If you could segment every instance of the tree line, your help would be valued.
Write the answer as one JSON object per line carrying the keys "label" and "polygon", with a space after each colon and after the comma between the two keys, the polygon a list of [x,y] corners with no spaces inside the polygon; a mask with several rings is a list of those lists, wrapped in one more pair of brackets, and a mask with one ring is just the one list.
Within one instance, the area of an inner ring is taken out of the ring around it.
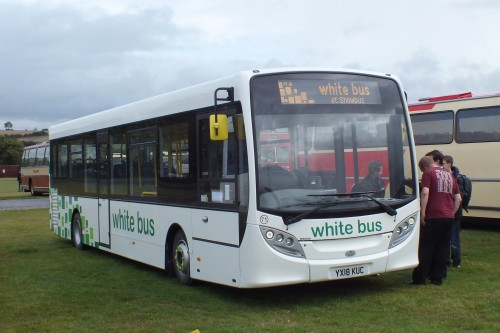
{"label": "tree line", "polygon": [[4,135],[0,135],[0,165],[20,165],[21,163],[23,153],[25,145],[20,141],[15,138],[13,138]]}

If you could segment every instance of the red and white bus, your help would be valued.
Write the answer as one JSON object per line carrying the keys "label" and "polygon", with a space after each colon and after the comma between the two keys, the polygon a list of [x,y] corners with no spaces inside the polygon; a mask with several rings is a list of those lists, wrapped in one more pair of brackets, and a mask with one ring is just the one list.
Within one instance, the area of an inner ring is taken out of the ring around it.
{"label": "red and white bus", "polygon": [[38,144],[25,147],[21,165],[21,187],[26,192],[30,191],[33,196],[36,195],[49,192],[49,162],[50,150],[49,141]]}
{"label": "red and white bus", "polygon": [[451,155],[460,171],[471,179],[473,186],[471,201],[467,212],[463,212],[465,217],[500,219],[500,201],[496,195],[500,189],[500,176],[499,159],[497,153],[500,149],[500,92],[484,95],[478,95],[467,92],[458,94],[420,99],[417,103],[409,103],[409,108],[418,158],[435,149],[442,151],[446,155]]}

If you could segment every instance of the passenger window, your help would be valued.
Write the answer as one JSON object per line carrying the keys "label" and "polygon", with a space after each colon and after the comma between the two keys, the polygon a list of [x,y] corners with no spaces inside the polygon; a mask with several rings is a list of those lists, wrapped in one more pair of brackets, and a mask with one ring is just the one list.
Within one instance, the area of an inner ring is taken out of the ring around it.
{"label": "passenger window", "polygon": [[189,141],[188,122],[179,123],[162,126],[160,129],[161,147],[161,160],[160,177],[165,178],[187,178],[189,175]]}
{"label": "passenger window", "polygon": [[56,160],[58,161],[57,168],[57,176],[60,177],[67,177],[68,175],[68,146],[65,144],[59,144],[58,147],[57,158]]}
{"label": "passenger window", "polygon": [[84,174],[84,192],[89,194],[93,194],[97,193],[97,189],[96,176],[97,176],[96,169],[96,146],[95,139],[91,138],[87,138],[84,142]]}
{"label": "passenger window", "polygon": [[111,163],[111,195],[128,195],[127,184],[127,152],[126,133],[117,133],[110,136],[111,138],[111,148],[112,152],[111,154],[112,158]]}
{"label": "passenger window", "polygon": [[37,149],[36,150],[36,158],[35,165],[38,166],[44,166],[44,156],[46,147],[41,147]]}
{"label": "passenger window", "polygon": [[82,146],[81,142],[73,142],[68,146],[70,147],[69,158],[69,165],[70,167],[69,172],[69,176],[73,178],[82,178],[83,176],[83,169],[82,150]]}
{"label": "passenger window", "polygon": [[457,142],[465,143],[480,142],[489,142],[500,141],[500,132],[499,128],[500,122],[500,107],[489,107],[487,108],[473,109],[459,110],[457,113],[457,136],[456,138]]}
{"label": "passenger window", "polygon": [[446,111],[442,112],[437,112],[425,114],[415,114],[411,115],[412,125],[415,143],[416,145],[443,144],[451,143],[453,139],[453,128],[454,124],[453,119],[454,116],[453,111]]}
{"label": "passenger window", "polygon": [[157,196],[157,182],[158,166],[156,153],[157,149],[157,128],[155,127],[148,128],[130,132],[130,145],[129,152],[130,164],[129,168],[130,188],[130,195],[137,196]]}

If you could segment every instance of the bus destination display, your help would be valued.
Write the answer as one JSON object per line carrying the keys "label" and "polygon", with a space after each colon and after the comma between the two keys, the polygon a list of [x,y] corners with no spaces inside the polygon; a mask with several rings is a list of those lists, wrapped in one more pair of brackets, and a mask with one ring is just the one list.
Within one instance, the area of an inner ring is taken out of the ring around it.
{"label": "bus destination display", "polygon": [[377,83],[368,81],[338,81],[316,80],[284,80],[278,82],[281,104],[374,104],[381,104],[380,94]]}

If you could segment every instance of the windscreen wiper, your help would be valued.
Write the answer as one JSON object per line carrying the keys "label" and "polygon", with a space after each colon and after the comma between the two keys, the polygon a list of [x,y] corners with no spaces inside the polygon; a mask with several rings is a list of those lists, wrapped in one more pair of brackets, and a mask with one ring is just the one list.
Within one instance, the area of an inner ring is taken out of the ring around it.
{"label": "windscreen wiper", "polygon": [[357,192],[351,193],[351,195],[356,196],[367,198],[373,201],[381,207],[388,215],[393,216],[397,215],[397,211],[391,207],[371,196],[369,194],[375,193],[379,192],[377,191],[373,192]]}
{"label": "windscreen wiper", "polygon": [[[311,194],[307,196],[338,197],[357,196],[367,198],[374,202],[382,208],[388,215],[393,216],[397,215],[397,211],[391,207],[369,195],[380,192],[378,191],[369,191],[367,192],[341,193],[319,194]],[[331,207],[336,205],[341,202],[346,202],[344,201],[338,201],[334,202],[328,202],[298,215],[294,217],[291,217],[284,221],[285,225],[289,225],[295,223],[320,210],[324,208]]]}
{"label": "windscreen wiper", "polygon": [[338,204],[338,202],[328,202],[314,208],[298,215],[294,217],[291,217],[284,221],[285,225],[289,225],[298,222],[303,219],[321,209],[334,206]]}
{"label": "windscreen wiper", "polygon": [[387,214],[391,216],[395,216],[397,213],[397,211],[391,207],[385,204],[372,196],[374,193],[378,193],[381,191],[368,191],[364,192],[353,192],[349,193],[327,194],[312,194],[308,196],[345,196],[357,197],[356,196],[367,198],[373,201],[382,208]]}

